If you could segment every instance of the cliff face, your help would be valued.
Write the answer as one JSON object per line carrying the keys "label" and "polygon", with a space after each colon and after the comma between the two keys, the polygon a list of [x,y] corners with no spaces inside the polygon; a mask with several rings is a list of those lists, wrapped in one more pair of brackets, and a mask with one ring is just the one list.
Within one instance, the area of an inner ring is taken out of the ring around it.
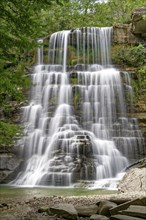
{"label": "cliff face", "polygon": [[[135,46],[141,44],[145,49],[145,60],[146,58],[146,18],[145,20],[146,12],[146,7],[142,7],[133,11],[131,17],[131,24],[117,24],[113,26],[113,38],[112,40],[113,44],[113,48],[119,49],[125,47],[126,49],[128,45],[130,47]],[[132,78],[134,82],[134,84],[138,87],[135,89],[139,90],[137,99],[135,102],[134,111],[133,116],[139,119],[139,124],[143,132],[144,137],[146,138],[146,96],[145,98],[146,91],[146,87],[141,85],[140,83],[144,83],[144,81],[146,78],[146,63],[144,63],[144,65],[133,68],[130,64],[129,66],[122,63],[121,66],[118,62],[118,68],[122,69],[120,70],[128,71],[132,72]],[[141,77],[138,71],[142,66],[145,71],[143,74],[142,82],[140,82],[140,77]]]}
{"label": "cliff face", "polygon": [[131,32],[134,34],[140,36],[138,37],[146,38],[146,7],[142,7],[137,9],[136,9],[133,11],[131,16],[132,18]]}
{"label": "cliff face", "polygon": [[115,24],[113,27],[113,38],[112,40],[114,44],[136,44],[139,39],[135,36],[132,34],[131,29],[131,24]]}
{"label": "cliff face", "polygon": [[[127,24],[123,25],[121,24],[117,24],[113,26],[113,48],[119,48],[123,47],[127,48],[127,46],[134,46],[140,44],[145,48],[145,53],[144,51],[145,56],[144,60],[146,60],[146,18],[146,7],[142,7],[142,8],[134,10],[132,13],[131,18],[132,16],[131,24]],[[146,62],[141,66],[136,67],[138,68],[134,68],[133,69],[134,63],[133,66],[121,65],[117,67],[123,69],[126,71],[131,71],[131,77],[134,83],[132,83],[136,86],[134,87],[135,93],[137,93],[138,94],[134,101],[134,110],[132,116],[137,118],[139,122],[139,125],[143,133],[146,142],[146,84],[145,86],[146,80]],[[129,191],[127,192],[134,191],[143,192],[146,190],[145,187],[145,180],[146,164],[145,159],[144,159],[127,171],[125,175],[121,181],[118,187],[120,191],[124,192]],[[141,72],[139,70],[140,68],[144,70],[145,71]],[[146,150],[145,153],[146,155]]]}
{"label": "cliff face", "polygon": [[131,17],[131,23],[129,24],[117,24],[113,26],[113,43],[118,43],[118,44],[122,43],[127,44],[134,44],[141,43],[146,44],[146,7],[142,7],[137,9],[136,9],[132,12]]}

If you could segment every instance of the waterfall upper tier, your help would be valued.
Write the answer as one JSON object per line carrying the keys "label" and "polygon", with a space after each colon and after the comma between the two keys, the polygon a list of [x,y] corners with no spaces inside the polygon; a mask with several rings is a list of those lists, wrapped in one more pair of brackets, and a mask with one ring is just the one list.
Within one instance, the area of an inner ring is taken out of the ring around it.
{"label": "waterfall upper tier", "polygon": [[[52,34],[50,38],[47,64],[43,64],[43,46],[38,49],[38,63],[35,67],[32,76],[32,88],[30,104],[24,108],[23,120],[26,127],[26,136],[23,137],[25,162],[23,169],[18,175],[14,183],[21,185],[40,185],[69,186],[82,180],[88,181],[114,177],[128,165],[130,159],[136,159],[143,150],[143,138],[136,119],[127,117],[127,107],[131,106],[133,94],[128,73],[123,73],[121,77],[120,71],[114,68],[111,64],[111,56],[110,58],[112,28],[95,28],[88,28],[76,29],[73,31],[63,31]],[[126,98],[128,95],[130,101],[127,105]]]}

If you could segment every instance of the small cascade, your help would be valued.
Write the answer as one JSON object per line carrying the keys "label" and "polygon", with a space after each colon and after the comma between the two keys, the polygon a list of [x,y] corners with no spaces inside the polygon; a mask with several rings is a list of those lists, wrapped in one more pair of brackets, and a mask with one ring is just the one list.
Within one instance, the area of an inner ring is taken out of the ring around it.
{"label": "small cascade", "polygon": [[34,69],[32,76],[32,88],[30,104],[24,108],[23,118],[26,129],[26,135],[23,139],[25,160],[23,168],[12,183],[19,185],[36,185],[59,186],[70,186],[81,181],[91,181],[114,177],[124,169],[128,165],[130,160],[135,160],[143,150],[143,138],[136,119],[127,117],[127,112],[126,93],[132,101],[132,90],[128,73],[121,73],[111,65],[111,55],[110,57],[112,28],[105,28],[84,28],[67,31],[57,32],[51,35],[49,43],[48,60],[48,64],[43,64],[43,47],[38,47],[38,62]]}

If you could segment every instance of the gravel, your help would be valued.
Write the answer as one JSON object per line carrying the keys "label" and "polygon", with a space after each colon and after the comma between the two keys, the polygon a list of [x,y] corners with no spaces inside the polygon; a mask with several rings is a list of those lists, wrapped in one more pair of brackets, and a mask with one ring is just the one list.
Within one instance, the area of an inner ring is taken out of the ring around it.
{"label": "gravel", "polygon": [[[144,196],[144,192],[132,192],[128,193],[118,193],[107,195],[77,196],[65,196],[67,197],[61,196],[56,196],[38,197],[40,198],[34,197],[30,199],[26,199],[21,200],[21,198],[14,199],[8,198],[0,201],[0,211],[1,215],[0,216],[0,220],[10,220],[8,219],[14,220],[12,219],[19,220],[40,220],[38,219],[45,220],[55,220],[62,219],[64,218],[59,218],[56,216],[48,216],[48,214],[44,212],[39,214],[38,209],[42,207],[50,207],[58,203],[69,203],[75,205],[84,205],[95,204],[100,201],[103,200],[114,200],[121,199],[130,200],[138,198],[142,198]],[[87,220],[90,218],[79,218],[80,220],[85,219],[83,220]]]}

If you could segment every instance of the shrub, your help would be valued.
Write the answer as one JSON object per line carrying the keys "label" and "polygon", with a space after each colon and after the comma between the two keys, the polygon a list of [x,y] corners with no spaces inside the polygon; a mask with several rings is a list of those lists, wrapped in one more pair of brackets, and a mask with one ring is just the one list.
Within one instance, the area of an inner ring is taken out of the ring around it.
{"label": "shrub", "polygon": [[113,63],[121,65],[125,65],[135,67],[139,67],[144,65],[146,61],[145,52],[145,48],[140,44],[137,46],[133,46],[121,45],[117,45],[113,47],[112,52],[112,59]]}

